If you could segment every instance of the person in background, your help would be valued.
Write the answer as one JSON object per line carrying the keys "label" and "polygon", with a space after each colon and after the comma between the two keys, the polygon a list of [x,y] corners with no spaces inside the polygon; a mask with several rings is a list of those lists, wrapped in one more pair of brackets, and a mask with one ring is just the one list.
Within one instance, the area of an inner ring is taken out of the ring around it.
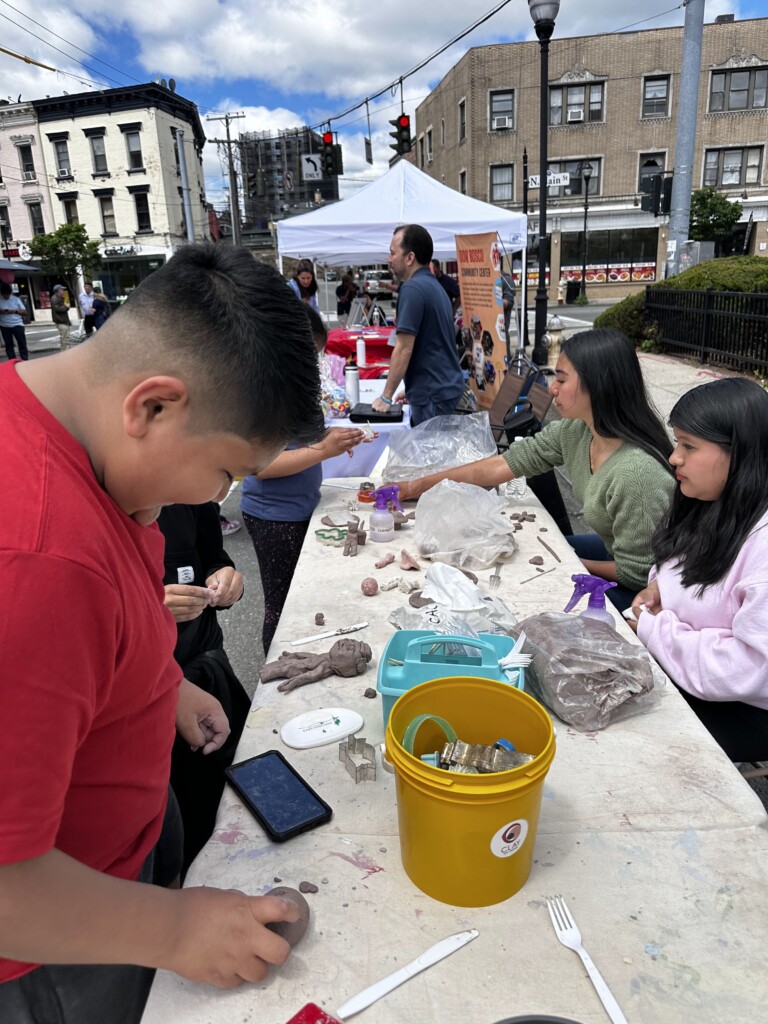
{"label": "person in background", "polygon": [[637,591],[646,585],[652,561],[652,537],[669,510],[675,483],[667,460],[672,448],[667,432],[647,396],[640,366],[632,341],[616,329],[592,329],[573,336],[564,343],[556,368],[556,378],[550,387],[562,418],[548,424],[540,433],[511,445],[508,452],[401,485],[400,500],[412,500],[444,478],[490,487],[502,485],[516,476],[534,477],[562,464],[567,468],[575,496],[582,506],[585,520],[594,532],[566,537],[582,561],[587,572],[618,584],[606,594],[620,612],[629,607]]}
{"label": "person in background", "polygon": [[312,262],[306,258],[298,261],[293,277],[287,282],[299,299],[319,312],[319,305],[317,295],[319,289]]}
{"label": "person in background", "polygon": [[450,299],[453,313],[455,314],[456,310],[460,303],[460,289],[458,284],[448,275],[442,271],[440,260],[435,259],[430,260],[430,270]]}
{"label": "person in background", "polygon": [[11,360],[15,358],[14,340],[18,348],[19,356],[23,361],[29,358],[23,319],[21,315],[25,310],[24,304],[20,298],[13,294],[11,286],[4,282],[0,287],[0,328],[8,359]]}
{"label": "person in background", "polygon": [[282,451],[288,437],[312,444],[323,432],[317,360],[302,305],[287,291],[280,275],[239,247],[206,244],[184,246],[141,284],[89,343],[59,355],[0,365],[0,476],[7,499],[0,503],[0,573],[9,595],[0,624],[0,699],[7,722],[0,757],[0,1021],[24,1024],[54,1020],[58,1024],[138,1024],[156,967],[225,988],[265,978],[269,964],[284,962],[291,947],[265,924],[299,917],[289,901],[208,887],[168,889],[179,870],[181,847],[169,792],[170,755],[176,732],[207,756],[225,741],[230,730],[219,701],[184,678],[173,656],[178,630],[163,603],[163,539],[155,524],[164,505],[197,504],[224,497],[234,476],[262,470]]}
{"label": "person in background", "polygon": [[179,805],[184,833],[183,877],[191,863],[212,834],[225,780],[224,771],[232,762],[250,707],[250,700],[232,667],[224,649],[224,636],[218,620],[218,611],[232,607],[241,598],[244,590],[243,578],[224,549],[216,502],[197,505],[176,504],[163,507],[157,523],[165,539],[164,574],[165,605],[174,617],[178,635],[174,655],[186,679],[217,698],[226,713],[230,728],[229,736],[220,748],[205,757],[177,735],[173,748],[171,764],[171,784]]}
{"label": "person in background", "polygon": [[[322,478],[322,461],[343,454],[367,439],[365,432],[356,428],[329,428],[319,442],[311,446],[291,446],[259,474],[244,478],[242,486],[241,510],[246,527],[252,540],[259,565],[264,597],[264,615],[262,639],[265,656],[269,649],[288,593],[310,519],[319,501]],[[327,330],[321,316],[309,306],[307,312],[318,355],[322,355],[327,337]]]}
{"label": "person in background", "polygon": [[[383,308],[367,291],[363,295],[363,312],[368,326],[377,325],[391,325],[391,319],[387,317]],[[373,312],[378,310],[378,324],[376,324],[376,317]]]}
{"label": "person in background", "polygon": [[97,330],[103,325],[110,315],[111,311],[108,300],[103,292],[99,289],[94,289],[93,294],[94,324],[94,329]]}
{"label": "person in background", "polygon": [[83,327],[86,338],[93,334],[95,321],[94,298],[93,286],[91,282],[85,282],[84,288],[79,297],[79,303],[84,319]]}
{"label": "person in background", "polygon": [[637,635],[673,681],[691,708],[733,762],[768,760],[768,473],[768,394],[758,382],[729,377],[694,388],[677,401],[669,417],[676,441],[670,460],[678,482],[669,514],[653,540],[654,562],[648,585],[633,601]]}
{"label": "person in background", "polygon": [[455,343],[453,318],[450,299],[428,268],[433,252],[433,241],[427,230],[419,225],[404,225],[396,228],[390,245],[389,266],[399,287],[396,320],[396,341],[384,390],[372,403],[373,410],[379,413],[386,412],[391,406],[400,383],[404,381],[410,409],[410,422],[413,427],[433,417],[453,413],[463,396],[465,389],[464,375],[460,367]]}
{"label": "person in background", "polygon": [[503,313],[504,330],[507,348],[507,352],[510,353],[511,349],[509,330],[511,320],[515,307],[515,288],[514,279],[512,273],[504,271],[503,264],[503,260],[500,261],[500,271]]}
{"label": "person in background", "polygon": [[352,278],[349,274],[344,274],[341,279],[340,283],[335,290],[337,301],[337,316],[342,327],[346,327],[348,317],[351,309],[351,305],[357,294],[357,290]]}
{"label": "person in background", "polygon": [[51,301],[52,319],[58,330],[60,339],[60,348],[62,352],[70,346],[70,331],[71,325],[69,317],[70,306],[66,302],[64,297],[65,291],[65,286],[58,284],[53,287]]}

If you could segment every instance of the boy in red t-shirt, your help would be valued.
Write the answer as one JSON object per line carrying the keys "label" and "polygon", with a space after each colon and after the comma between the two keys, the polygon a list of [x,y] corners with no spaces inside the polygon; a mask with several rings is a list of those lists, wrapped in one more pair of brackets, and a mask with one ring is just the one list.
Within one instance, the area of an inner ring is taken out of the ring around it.
{"label": "boy in red t-shirt", "polygon": [[297,918],[297,908],[283,900],[206,888],[177,890],[139,883],[159,879],[155,855],[166,815],[170,756],[175,731],[204,754],[222,746],[229,728],[218,701],[184,679],[172,656],[177,630],[163,603],[163,540],[154,522],[166,503],[198,504],[225,496],[233,477],[262,471],[291,439],[312,443],[323,433],[317,360],[305,312],[276,273],[238,248],[203,245],[185,247],[143,283],[90,341],[63,354],[0,368],[0,469],[4,498],[0,506],[0,572],[7,600],[0,621],[0,700],[6,723],[0,761],[0,1019],[22,1024],[39,1019],[40,1006],[55,1005],[66,1024],[89,1024],[108,1015],[110,1024],[134,1024],[140,1017],[155,967],[225,987],[264,977],[269,963],[283,963],[290,947],[265,924]]}

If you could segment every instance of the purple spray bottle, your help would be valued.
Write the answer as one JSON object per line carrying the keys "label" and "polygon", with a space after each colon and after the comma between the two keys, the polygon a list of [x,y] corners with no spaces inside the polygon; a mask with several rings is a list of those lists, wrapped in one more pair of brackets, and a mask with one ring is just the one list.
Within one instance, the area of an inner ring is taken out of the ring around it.
{"label": "purple spray bottle", "polygon": [[395,538],[395,523],[394,518],[388,508],[390,502],[402,512],[403,510],[399,500],[399,487],[395,485],[389,485],[378,489],[371,494],[376,503],[375,508],[370,517],[369,534],[371,542],[389,542]]}
{"label": "purple spray bottle", "polygon": [[617,584],[589,574],[575,574],[570,577],[575,584],[574,592],[563,611],[570,612],[585,594],[589,594],[588,607],[579,614],[583,616],[601,620],[615,627],[613,616],[605,608],[605,591],[618,585]]}

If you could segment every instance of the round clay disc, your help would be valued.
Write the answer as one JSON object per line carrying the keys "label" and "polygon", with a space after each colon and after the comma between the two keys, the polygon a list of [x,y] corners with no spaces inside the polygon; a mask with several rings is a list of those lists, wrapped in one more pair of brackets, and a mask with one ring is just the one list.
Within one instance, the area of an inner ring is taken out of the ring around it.
{"label": "round clay disc", "polygon": [[309,924],[310,916],[310,907],[304,896],[296,889],[284,886],[278,886],[268,891],[265,895],[280,897],[296,904],[300,915],[296,922],[281,921],[269,923],[265,926],[282,937],[293,947],[299,942],[305,933]]}

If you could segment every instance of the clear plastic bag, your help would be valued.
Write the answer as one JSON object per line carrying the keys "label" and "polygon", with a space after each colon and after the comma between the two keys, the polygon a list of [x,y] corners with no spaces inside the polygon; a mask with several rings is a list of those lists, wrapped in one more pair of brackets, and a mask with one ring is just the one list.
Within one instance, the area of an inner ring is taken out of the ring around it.
{"label": "clear plastic bag", "polygon": [[384,481],[393,482],[416,479],[422,476],[476,461],[497,454],[497,448],[491,430],[487,412],[468,415],[455,415],[432,417],[411,430],[393,432],[390,441],[390,452],[383,476]]}
{"label": "clear plastic bag", "polygon": [[497,562],[509,559],[517,547],[510,521],[502,515],[507,505],[506,499],[475,485],[444,480],[423,494],[417,503],[414,539],[421,556],[463,569],[474,570],[487,568]]}
{"label": "clear plastic bag", "polygon": [[388,616],[388,621],[400,629],[429,629],[437,632],[476,637],[479,632],[496,633],[507,633],[515,624],[517,620],[505,603],[500,598],[485,594],[459,570],[438,562],[426,570],[426,582],[421,596],[435,603],[418,608],[407,605],[397,609]]}
{"label": "clear plastic bag", "polygon": [[526,687],[562,720],[580,731],[598,730],[617,720],[646,709],[660,698],[665,681],[663,674],[653,671],[653,665],[645,649],[624,639],[607,623],[587,617],[555,612],[546,612],[526,618],[511,631],[515,637],[523,630],[528,636],[523,652],[533,655],[532,665],[526,671]]}

